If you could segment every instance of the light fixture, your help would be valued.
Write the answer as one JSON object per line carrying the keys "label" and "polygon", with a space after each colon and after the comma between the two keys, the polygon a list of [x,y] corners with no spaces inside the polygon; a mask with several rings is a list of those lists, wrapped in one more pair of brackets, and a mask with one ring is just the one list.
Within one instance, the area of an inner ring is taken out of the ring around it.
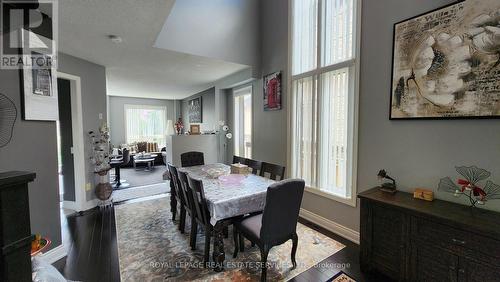
{"label": "light fixture", "polygon": [[112,42],[117,44],[122,43],[123,39],[122,41],[122,38],[116,35],[108,35],[108,37]]}

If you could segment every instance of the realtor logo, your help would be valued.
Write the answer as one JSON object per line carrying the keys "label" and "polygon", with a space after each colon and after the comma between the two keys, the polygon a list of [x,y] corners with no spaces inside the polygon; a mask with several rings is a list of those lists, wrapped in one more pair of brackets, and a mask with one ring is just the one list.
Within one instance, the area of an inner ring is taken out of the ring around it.
{"label": "realtor logo", "polygon": [[0,48],[0,69],[18,69],[25,68],[48,69],[56,68],[58,24],[57,19],[58,15],[57,10],[57,0],[20,1],[8,0],[0,0],[1,19],[0,23],[1,27]]}

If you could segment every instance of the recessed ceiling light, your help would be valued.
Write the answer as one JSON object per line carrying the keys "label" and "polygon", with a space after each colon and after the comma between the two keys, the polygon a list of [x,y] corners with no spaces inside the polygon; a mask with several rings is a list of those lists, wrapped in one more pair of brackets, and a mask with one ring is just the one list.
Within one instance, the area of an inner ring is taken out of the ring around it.
{"label": "recessed ceiling light", "polygon": [[108,35],[108,38],[114,43],[119,44],[117,43],[122,43],[123,39],[122,41],[122,38],[116,35]]}

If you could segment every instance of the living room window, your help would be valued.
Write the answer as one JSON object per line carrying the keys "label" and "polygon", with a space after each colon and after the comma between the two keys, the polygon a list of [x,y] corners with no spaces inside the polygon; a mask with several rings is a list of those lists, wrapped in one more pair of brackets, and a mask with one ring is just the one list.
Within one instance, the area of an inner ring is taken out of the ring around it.
{"label": "living room window", "polygon": [[292,0],[291,26],[292,36],[291,48],[292,116],[292,129],[291,164],[293,176],[305,179],[308,187],[308,191],[329,197],[344,203],[355,205],[353,186],[355,188],[356,130],[358,90],[359,52],[359,20],[360,0]]}
{"label": "living room window", "polygon": [[166,142],[166,136],[165,132],[166,126],[166,107],[161,106],[139,105],[127,105],[124,106],[126,129],[126,141],[128,144],[138,142],[148,142],[157,143],[159,148],[164,147]]}

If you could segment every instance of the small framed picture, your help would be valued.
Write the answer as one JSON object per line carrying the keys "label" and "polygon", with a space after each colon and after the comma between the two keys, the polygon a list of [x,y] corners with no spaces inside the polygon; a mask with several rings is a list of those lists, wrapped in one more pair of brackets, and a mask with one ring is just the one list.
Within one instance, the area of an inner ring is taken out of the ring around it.
{"label": "small framed picture", "polygon": [[197,135],[201,134],[200,129],[200,125],[190,125],[190,134],[193,135]]}
{"label": "small framed picture", "polygon": [[272,73],[268,75],[264,76],[263,92],[264,94],[264,110],[267,111],[280,110],[282,105],[281,104],[281,71],[277,71],[279,72]]}

